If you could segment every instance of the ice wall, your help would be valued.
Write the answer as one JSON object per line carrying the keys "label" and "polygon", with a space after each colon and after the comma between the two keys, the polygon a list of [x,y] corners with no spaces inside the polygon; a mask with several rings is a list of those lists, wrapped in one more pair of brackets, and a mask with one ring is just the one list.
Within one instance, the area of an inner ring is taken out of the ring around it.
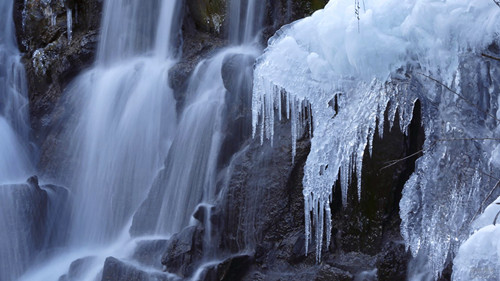
{"label": "ice wall", "polygon": [[484,198],[489,180],[483,171],[490,171],[489,157],[495,140],[497,118],[494,113],[498,107],[498,89],[497,70],[480,54],[491,44],[498,41],[497,32],[500,26],[500,9],[491,1],[378,0],[366,1],[361,10],[351,1],[329,1],[326,7],[307,18],[282,28],[269,42],[269,46],[256,65],[253,98],[253,134],[272,141],[275,118],[282,118],[276,112],[286,107],[287,117],[291,118],[293,138],[298,139],[296,128],[308,113],[313,115],[311,149],[305,166],[304,189],[306,228],[306,239],[315,234],[317,259],[321,259],[321,251],[324,232],[328,244],[331,231],[331,214],[330,207],[333,185],[339,177],[345,206],[347,190],[353,175],[357,175],[358,195],[362,185],[361,181],[362,159],[366,147],[370,148],[376,126],[383,126],[383,114],[387,110],[391,124],[398,111],[401,121],[400,127],[405,133],[411,120],[413,104],[417,98],[421,101],[426,140],[422,158],[418,160],[416,170],[406,185],[401,203],[402,233],[414,256],[423,253],[428,256],[427,269],[432,277],[438,276],[446,261],[449,253],[453,254],[467,234],[468,223]]}

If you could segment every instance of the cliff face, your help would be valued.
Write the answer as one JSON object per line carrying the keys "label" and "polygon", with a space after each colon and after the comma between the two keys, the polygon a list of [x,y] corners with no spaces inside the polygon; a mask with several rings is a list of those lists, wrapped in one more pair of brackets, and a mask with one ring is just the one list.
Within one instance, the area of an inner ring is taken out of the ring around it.
{"label": "cliff face", "polygon": [[[214,246],[229,256],[248,251],[245,255],[234,256],[206,269],[204,280],[353,280],[355,276],[365,276],[370,281],[378,274],[379,280],[397,280],[404,279],[408,258],[399,234],[399,222],[398,205],[405,178],[412,172],[414,159],[407,160],[381,172],[384,163],[418,151],[422,143],[422,132],[417,118],[408,138],[396,130],[384,132],[384,139],[375,139],[373,157],[365,157],[362,200],[358,202],[354,182],[349,195],[349,206],[342,209],[340,192],[336,193],[332,207],[334,220],[332,243],[322,248],[324,264],[315,264],[313,245],[309,245],[309,253],[305,255],[304,219],[302,187],[303,168],[310,148],[309,137],[305,132],[298,144],[296,162],[291,162],[290,124],[284,121],[277,130],[274,146],[260,144],[259,140],[250,139],[249,120],[250,104],[247,99],[251,92],[251,78],[244,84],[245,90],[232,88],[231,63],[241,63],[237,58],[225,64],[224,82],[228,92],[238,92],[248,96],[228,100],[228,119],[236,121],[228,125],[228,139],[223,149],[221,168],[229,167],[232,171],[226,184],[219,182],[220,199],[210,212],[199,210],[197,219],[201,222],[195,229],[189,228],[175,236],[168,243],[162,261],[169,271],[185,276],[191,274],[200,265],[203,252],[209,251],[201,241],[210,221]],[[19,47],[23,53],[29,83],[31,120],[35,142],[41,147],[39,169],[49,177],[58,171],[57,155],[61,153],[58,143],[60,128],[71,115],[71,111],[61,98],[64,88],[83,70],[91,65],[95,58],[103,0],[44,1],[32,0],[16,0],[14,13]],[[187,80],[199,61],[226,44],[226,1],[186,0],[182,25],[182,34],[179,38],[181,59],[169,72],[169,81],[179,105],[183,104]],[[283,25],[307,15],[326,4],[325,0],[297,1],[267,1],[268,13],[262,39],[263,43]],[[111,280],[124,280],[127,271],[115,260],[108,260],[103,275]],[[173,245],[180,244],[187,250],[183,252]],[[68,16],[71,16],[71,37],[68,27]],[[253,61],[243,60],[251,69]],[[240,136],[232,131],[242,130]]]}

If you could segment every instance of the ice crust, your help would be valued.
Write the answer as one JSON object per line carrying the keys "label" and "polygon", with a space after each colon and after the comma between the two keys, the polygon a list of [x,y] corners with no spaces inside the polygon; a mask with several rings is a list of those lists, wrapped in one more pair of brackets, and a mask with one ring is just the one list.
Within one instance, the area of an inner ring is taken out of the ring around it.
{"label": "ice crust", "polygon": [[[282,109],[291,120],[293,140],[302,137],[303,122],[311,122],[306,116],[312,115],[311,151],[306,162],[303,177],[307,244],[313,235],[316,241],[316,259],[320,261],[324,233],[328,246],[331,232],[331,208],[332,186],[340,179],[343,206],[347,201],[347,190],[355,174],[360,195],[362,162],[366,146],[371,154],[372,140],[376,130],[381,134],[386,109],[391,126],[395,117],[399,113],[401,131],[407,133],[411,121],[414,103],[418,98],[422,105],[422,122],[426,138],[422,157],[416,162],[416,170],[406,184],[401,202],[402,234],[413,255],[423,253],[429,256],[427,266],[430,274],[435,278],[440,275],[449,253],[453,257],[459,246],[467,237],[471,219],[492,186],[490,177],[484,175],[498,169],[490,158],[495,145],[498,100],[498,73],[498,68],[492,67],[480,54],[493,42],[497,42],[500,28],[500,9],[491,1],[449,0],[375,0],[365,1],[365,9],[359,9],[359,22],[355,13],[356,7],[353,1],[332,1],[309,17],[282,28],[269,41],[269,46],[257,62],[255,69],[253,97],[253,136],[273,141],[275,119],[281,120]],[[295,154],[295,142],[292,146],[292,158]]]}
{"label": "ice crust", "polygon": [[[470,281],[491,280],[500,280],[500,224],[497,222],[496,226],[493,223],[496,216],[500,211],[500,205],[492,203],[485,211],[474,223],[474,227],[475,231],[471,237],[460,246],[457,256],[454,261],[453,276],[453,280],[459,281],[464,280]],[[494,201],[500,203],[500,197]]]}

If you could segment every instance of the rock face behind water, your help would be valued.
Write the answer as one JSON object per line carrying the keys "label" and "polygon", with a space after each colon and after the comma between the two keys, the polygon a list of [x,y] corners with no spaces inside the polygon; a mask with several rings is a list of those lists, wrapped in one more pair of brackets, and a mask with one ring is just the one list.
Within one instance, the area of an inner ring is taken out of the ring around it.
{"label": "rock face behind water", "polygon": [[[97,47],[102,6],[102,0],[67,0],[63,1],[53,0],[40,1],[36,0],[15,0],[14,11],[14,19],[18,44],[23,56],[28,82],[31,124],[34,140],[41,149],[39,167],[43,174],[53,176],[58,168],[52,163],[60,163],[61,159],[51,161],[57,154],[59,139],[58,133],[67,120],[73,109],[66,108],[64,102],[60,99],[65,88],[82,70],[88,67],[93,63]],[[71,10],[72,27],[70,40],[68,35],[68,10]]]}

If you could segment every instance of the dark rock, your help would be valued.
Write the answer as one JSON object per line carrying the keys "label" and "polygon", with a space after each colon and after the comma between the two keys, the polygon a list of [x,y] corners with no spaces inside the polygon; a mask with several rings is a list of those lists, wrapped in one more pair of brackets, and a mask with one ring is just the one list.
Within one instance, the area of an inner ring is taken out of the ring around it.
{"label": "dark rock", "polygon": [[376,263],[377,267],[377,276],[379,281],[400,280],[405,280],[407,275],[408,263],[411,257],[411,253],[407,252],[403,240],[399,243],[390,241],[384,248],[383,252],[379,256]]}
{"label": "dark rock", "polygon": [[376,256],[372,256],[357,252],[351,252],[347,253],[339,253],[330,256],[324,261],[329,265],[336,268],[352,273],[352,275],[373,270],[376,266]]}
{"label": "dark rock", "polygon": [[353,275],[346,271],[326,265],[323,265],[319,271],[318,274],[314,280],[317,281],[327,281],[331,280],[342,281],[349,281],[354,280]]}
{"label": "dark rock", "polygon": [[[25,66],[27,76],[30,107],[30,116],[32,131],[35,142],[41,149],[39,167],[43,174],[50,176],[57,167],[46,168],[56,149],[59,137],[52,128],[61,122],[65,104],[59,102],[64,89],[75,76],[93,62],[96,52],[99,26],[101,18],[102,0],[67,0],[63,1],[51,0],[47,1],[29,0],[15,0],[13,13],[16,30],[18,45],[24,55],[22,60]],[[72,40],[68,41],[67,18],[67,9],[72,9]],[[61,161],[51,161],[56,164]],[[50,136],[46,135],[50,132]]]}
{"label": "dark rock", "polygon": [[301,19],[310,15],[315,11],[324,7],[329,0],[283,0],[271,1],[271,0],[267,2],[267,9],[268,13],[264,31],[263,34],[265,40],[269,39],[275,32],[283,26],[299,19]]}
{"label": "dark rock", "polygon": [[219,166],[226,166],[230,159],[241,147],[245,141],[251,137],[251,130],[252,118],[251,103],[253,79],[253,68],[255,60],[255,56],[240,54],[230,54],[225,57],[221,71],[224,85],[227,90],[225,98],[225,109],[224,113],[226,122],[224,131],[227,132],[222,143],[219,159]]}
{"label": "dark rock", "polygon": [[162,257],[161,262],[165,267],[168,272],[176,274],[182,277],[186,277],[191,275],[199,264],[203,254],[203,229],[197,226],[191,226],[184,229],[179,233],[172,236],[168,243],[167,249]]}
{"label": "dark rock", "polygon": [[153,270],[144,270],[135,266],[131,264],[126,263],[117,259],[113,257],[108,257],[105,262],[103,270],[102,277],[101,281],[140,281],[144,280],[167,281],[177,281],[181,279],[162,272],[156,272]]}
{"label": "dark rock", "polygon": [[248,255],[240,255],[238,256],[230,257],[218,264],[206,267],[204,271],[201,274],[199,280],[204,281],[224,281],[241,280],[248,270],[250,266],[253,262],[253,258]]}
{"label": "dark rock", "polygon": [[138,242],[133,255],[132,258],[136,261],[146,266],[153,267],[158,269],[162,269],[161,258],[167,249],[169,242],[168,240],[144,240]]}
{"label": "dark rock", "polygon": [[226,9],[227,5],[226,0],[188,0],[187,5],[191,17],[193,21],[198,29],[207,32],[220,35],[223,34],[223,29],[225,21],[226,15]]}
{"label": "dark rock", "polygon": [[199,204],[196,209],[194,213],[193,212],[193,217],[201,223],[204,224],[208,216],[215,210],[214,206],[207,204]]}

